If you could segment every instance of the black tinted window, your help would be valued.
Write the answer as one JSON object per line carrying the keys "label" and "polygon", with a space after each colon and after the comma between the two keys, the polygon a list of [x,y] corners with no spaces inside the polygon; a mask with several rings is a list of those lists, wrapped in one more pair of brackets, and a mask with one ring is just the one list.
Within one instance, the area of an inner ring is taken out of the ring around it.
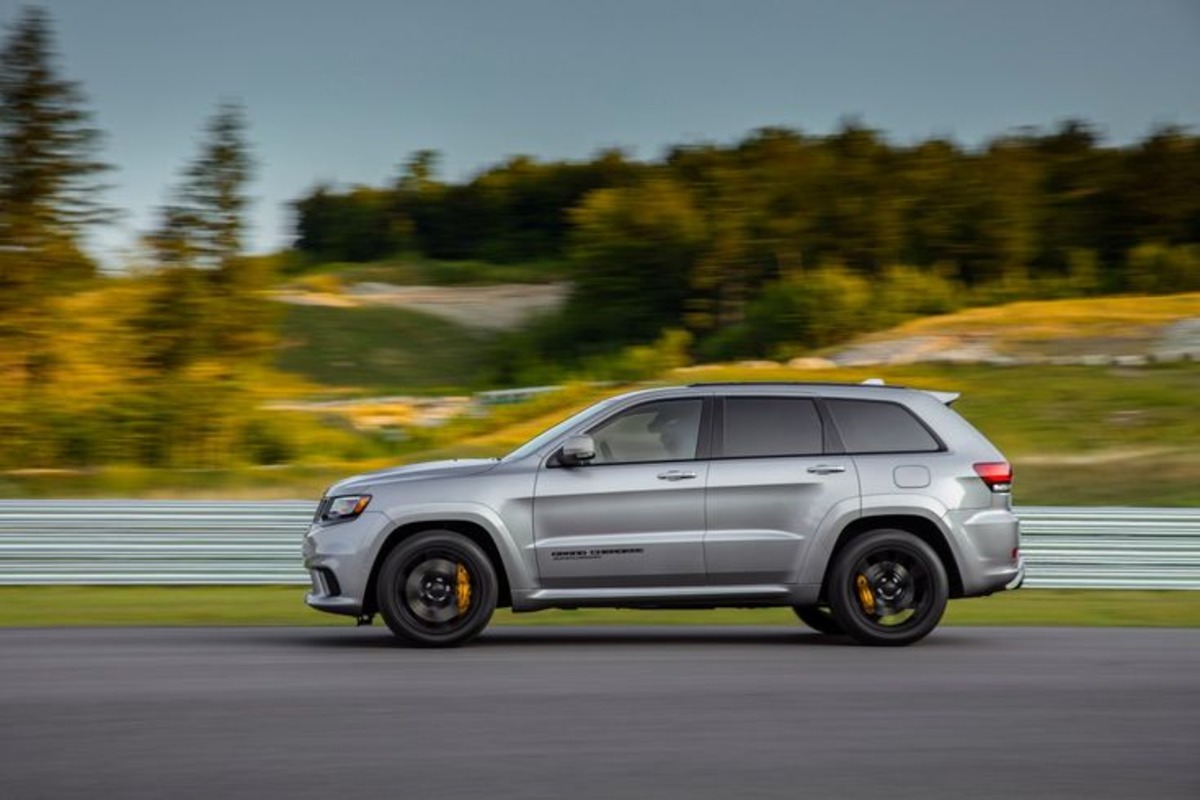
{"label": "black tinted window", "polygon": [[940,449],[937,441],[909,411],[900,405],[886,402],[830,399],[827,403],[836,423],[847,451],[851,453],[893,452],[926,452]]}
{"label": "black tinted window", "polygon": [[820,454],[822,450],[822,426],[813,401],[800,398],[732,397],[726,399],[724,415],[724,455],[730,457],[806,455]]}

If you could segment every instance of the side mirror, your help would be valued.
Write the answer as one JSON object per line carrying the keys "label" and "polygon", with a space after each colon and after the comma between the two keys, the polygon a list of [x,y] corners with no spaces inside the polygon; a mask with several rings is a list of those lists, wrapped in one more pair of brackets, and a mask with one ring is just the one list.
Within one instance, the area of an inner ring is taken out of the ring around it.
{"label": "side mirror", "polygon": [[559,452],[559,461],[566,466],[573,466],[585,463],[595,458],[595,443],[590,435],[576,435],[567,439]]}

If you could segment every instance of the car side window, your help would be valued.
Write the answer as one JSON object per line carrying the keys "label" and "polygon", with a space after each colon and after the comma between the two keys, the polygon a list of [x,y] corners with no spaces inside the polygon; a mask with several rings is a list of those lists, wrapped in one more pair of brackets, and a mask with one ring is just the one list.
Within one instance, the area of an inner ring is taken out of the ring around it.
{"label": "car side window", "polygon": [[936,452],[942,448],[940,444],[911,411],[896,403],[865,400],[829,399],[826,402],[848,453]]}
{"label": "car side window", "polygon": [[725,401],[723,420],[723,457],[757,457],[818,455],[823,452],[823,429],[814,401],[806,398],[778,397],[728,397]]}
{"label": "car side window", "polygon": [[703,400],[698,398],[649,402],[627,410],[606,421],[591,432],[596,447],[596,458],[590,463],[597,464],[630,463],[695,459],[699,442]]}

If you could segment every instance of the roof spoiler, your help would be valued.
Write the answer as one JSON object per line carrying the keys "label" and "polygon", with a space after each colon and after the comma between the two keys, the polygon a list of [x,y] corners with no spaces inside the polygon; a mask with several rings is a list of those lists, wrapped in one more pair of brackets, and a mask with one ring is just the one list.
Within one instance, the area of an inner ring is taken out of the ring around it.
{"label": "roof spoiler", "polygon": [[961,393],[955,392],[951,392],[931,391],[927,390],[926,393],[932,396],[942,403],[948,406],[952,405],[961,395]]}
{"label": "roof spoiler", "polygon": [[[925,390],[926,393],[932,396],[945,405],[949,406],[961,397],[961,393],[955,392],[945,392]],[[876,386],[882,386],[886,385],[882,378],[874,377],[861,381],[861,385]]]}

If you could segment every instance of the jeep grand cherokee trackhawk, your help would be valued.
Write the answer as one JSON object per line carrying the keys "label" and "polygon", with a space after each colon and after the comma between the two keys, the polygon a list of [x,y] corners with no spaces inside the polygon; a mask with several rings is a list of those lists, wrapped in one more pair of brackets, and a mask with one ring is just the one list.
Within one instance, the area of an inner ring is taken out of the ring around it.
{"label": "jeep grand cherokee trackhawk", "polygon": [[802,621],[823,633],[842,633],[869,645],[905,645],[923,638],[938,624],[949,598],[981,596],[1021,584],[1018,520],[1011,509],[1011,467],[993,445],[949,406],[958,395],[872,384],[702,384],[637,391],[606,399],[552,427],[503,458],[429,462],[353,477],[331,486],[321,501],[302,548],[312,584],[308,605],[368,622],[379,612],[395,635],[416,645],[457,646],[480,633],[498,605],[518,612],[576,607],[681,608],[791,606]]}

